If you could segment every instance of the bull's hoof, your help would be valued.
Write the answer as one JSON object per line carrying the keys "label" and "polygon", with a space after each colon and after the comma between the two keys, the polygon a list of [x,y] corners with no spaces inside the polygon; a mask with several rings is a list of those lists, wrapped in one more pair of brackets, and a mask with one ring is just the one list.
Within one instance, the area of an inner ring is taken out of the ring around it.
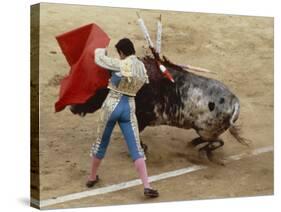
{"label": "bull's hoof", "polygon": [[216,149],[222,146],[223,144],[222,140],[217,142],[207,142],[209,143],[199,149],[199,157],[202,158],[203,158],[208,161],[221,166],[225,166],[225,163],[221,160],[218,159],[214,157],[213,152]]}
{"label": "bull's hoof", "polygon": [[225,166],[225,162],[221,160],[217,159],[211,161],[216,164],[221,166]]}
{"label": "bull's hoof", "polygon": [[210,151],[208,152],[206,152],[207,157],[209,161],[217,165],[224,166],[225,166],[225,165],[224,161],[223,161],[219,159],[214,157],[213,153]]}
{"label": "bull's hoof", "polygon": [[205,150],[200,150],[199,149],[198,154],[199,159],[206,162],[207,161],[209,161],[207,154]]}
{"label": "bull's hoof", "polygon": [[144,153],[147,153],[148,149],[148,146],[146,144],[142,143],[141,142],[141,146],[143,149]]}

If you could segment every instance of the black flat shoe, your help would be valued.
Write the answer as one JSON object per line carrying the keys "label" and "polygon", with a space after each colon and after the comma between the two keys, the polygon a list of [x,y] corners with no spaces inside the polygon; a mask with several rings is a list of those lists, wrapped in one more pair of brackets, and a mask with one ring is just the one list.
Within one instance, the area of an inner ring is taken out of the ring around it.
{"label": "black flat shoe", "polygon": [[97,180],[88,180],[86,184],[87,187],[90,188],[94,186],[99,180],[99,176],[97,174],[96,179]]}
{"label": "black flat shoe", "polygon": [[150,188],[145,188],[144,190],[144,194],[146,197],[155,198],[159,196],[159,195],[158,191]]}

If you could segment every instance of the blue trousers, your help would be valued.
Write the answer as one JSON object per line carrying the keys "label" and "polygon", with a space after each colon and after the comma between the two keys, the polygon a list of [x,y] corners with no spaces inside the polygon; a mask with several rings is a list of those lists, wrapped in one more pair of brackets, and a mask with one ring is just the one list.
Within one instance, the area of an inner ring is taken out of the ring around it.
{"label": "blue trousers", "polygon": [[132,159],[134,161],[141,157],[145,157],[143,150],[140,144],[138,125],[135,113],[135,102],[134,97],[130,97],[110,90],[110,91],[101,109],[101,113],[99,121],[97,140],[92,147],[92,155],[100,159],[104,158],[110,139],[113,130],[116,123],[118,122],[127,145]]}

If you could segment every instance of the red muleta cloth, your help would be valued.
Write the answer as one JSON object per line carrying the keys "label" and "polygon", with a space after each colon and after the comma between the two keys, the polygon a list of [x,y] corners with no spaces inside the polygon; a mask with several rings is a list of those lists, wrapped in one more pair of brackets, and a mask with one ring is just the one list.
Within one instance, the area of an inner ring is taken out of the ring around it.
{"label": "red muleta cloth", "polygon": [[108,71],[96,65],[94,61],[94,49],[99,48],[105,48],[108,46],[110,39],[106,33],[101,28],[95,24],[89,24],[73,30],[60,35],[56,37],[61,49],[65,56],[71,68],[68,76],[67,76],[61,81],[59,97],[58,101],[55,104],[55,111],[58,112],[64,109],[68,105],[85,103],[90,97],[94,95],[98,89],[107,87],[108,83],[109,75]]}

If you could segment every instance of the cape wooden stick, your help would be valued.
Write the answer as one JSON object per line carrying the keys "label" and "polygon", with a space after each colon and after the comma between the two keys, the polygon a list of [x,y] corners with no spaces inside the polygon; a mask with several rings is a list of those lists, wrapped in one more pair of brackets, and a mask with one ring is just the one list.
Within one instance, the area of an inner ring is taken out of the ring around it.
{"label": "cape wooden stick", "polygon": [[161,17],[161,13],[159,19],[157,22],[157,30],[156,43],[156,47],[155,49],[158,54],[160,54],[161,50],[161,46],[162,32],[162,28]]}
{"label": "cape wooden stick", "polygon": [[139,25],[144,35],[145,39],[147,42],[150,48],[151,46],[152,48],[154,47],[151,39],[147,29],[142,18],[140,16],[138,12],[137,11],[138,21]]}
{"label": "cape wooden stick", "polygon": [[216,74],[216,73],[207,69],[199,67],[189,65],[179,64],[175,64],[177,65],[183,68],[183,69],[187,69],[192,71],[199,72],[214,74]]}

